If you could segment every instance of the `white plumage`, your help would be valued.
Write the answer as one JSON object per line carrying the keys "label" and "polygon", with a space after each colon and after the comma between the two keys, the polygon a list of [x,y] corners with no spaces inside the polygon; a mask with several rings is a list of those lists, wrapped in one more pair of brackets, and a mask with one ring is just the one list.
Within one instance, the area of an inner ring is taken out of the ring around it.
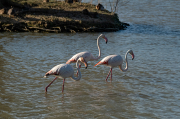
{"label": "white plumage", "polygon": [[62,93],[64,89],[64,85],[65,79],[69,77],[74,80],[77,81],[81,79],[81,74],[80,69],[78,65],[80,64],[78,63],[83,63],[87,64],[83,57],[81,57],[77,60],[76,65],[77,69],[79,73],[78,77],[74,77],[74,71],[73,67],[69,64],[61,64],[57,65],[47,72],[44,77],[46,77],[50,75],[52,75],[56,77],[45,89],[46,93],[48,88],[57,78],[63,78],[63,82]]}
{"label": "white plumage", "polygon": [[73,56],[71,56],[73,57],[69,59],[66,63],[66,64],[75,63],[79,57],[83,57],[86,62],[94,60],[96,60],[100,59],[101,55],[101,49],[100,51],[99,40],[101,36],[105,41],[107,44],[108,40],[105,36],[106,35],[102,34],[97,38],[97,44],[99,51],[99,56],[98,57],[94,57],[91,53],[87,51],[78,53]]}
{"label": "white plumage", "polygon": [[123,58],[119,55],[111,55],[107,56],[97,63],[95,66],[100,65],[105,65],[110,67],[110,70],[107,76],[106,80],[106,82],[108,78],[110,73],[111,73],[111,81],[112,79],[112,68],[119,66],[120,70],[124,72],[128,70],[128,66],[127,55],[128,53],[132,55],[132,61],[134,58],[134,54],[132,50],[128,50],[126,53],[125,58],[126,63],[126,67],[124,70],[122,67],[123,62]]}

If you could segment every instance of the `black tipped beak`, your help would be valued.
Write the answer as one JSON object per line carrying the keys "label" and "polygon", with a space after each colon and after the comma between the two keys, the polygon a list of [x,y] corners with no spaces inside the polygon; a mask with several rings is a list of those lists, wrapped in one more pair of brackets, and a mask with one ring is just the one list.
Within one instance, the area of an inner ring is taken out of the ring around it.
{"label": "black tipped beak", "polygon": [[85,59],[84,60],[85,69],[87,69],[88,65]]}
{"label": "black tipped beak", "polygon": [[87,69],[88,65],[87,63],[85,66],[85,69]]}
{"label": "black tipped beak", "polygon": [[104,38],[107,45],[108,40],[105,36]]}
{"label": "black tipped beak", "polygon": [[132,55],[132,60],[133,60],[135,56],[134,55],[133,53]]}

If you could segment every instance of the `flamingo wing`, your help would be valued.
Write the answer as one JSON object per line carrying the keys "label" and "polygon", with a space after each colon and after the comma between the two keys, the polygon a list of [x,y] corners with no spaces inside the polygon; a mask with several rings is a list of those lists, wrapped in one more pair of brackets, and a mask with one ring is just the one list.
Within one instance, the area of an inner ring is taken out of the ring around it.
{"label": "flamingo wing", "polygon": [[64,64],[59,70],[59,75],[63,78],[67,78],[72,76],[73,74],[74,76],[74,70],[72,66],[68,64]]}
{"label": "flamingo wing", "polygon": [[90,60],[91,58],[91,53],[86,51],[87,52],[81,52],[76,54],[65,63],[68,64],[77,62],[77,60],[81,57],[83,57],[86,62]]}
{"label": "flamingo wing", "polygon": [[66,62],[66,64],[70,64],[72,62],[76,62],[76,60],[72,58],[70,59]]}
{"label": "flamingo wing", "polygon": [[55,66],[45,74],[45,76],[52,75],[58,75],[59,73],[59,69],[60,69],[62,64],[58,65]]}
{"label": "flamingo wing", "polygon": [[95,65],[93,66],[102,65],[108,65],[108,62],[110,58],[110,56],[107,56],[104,58]]}
{"label": "flamingo wing", "polygon": [[121,56],[119,55],[110,55],[108,56],[107,56],[97,63],[95,66],[100,65],[106,65],[111,67],[120,66],[118,65],[122,64],[123,60]]}
{"label": "flamingo wing", "polygon": [[121,65],[123,62],[123,58],[119,55],[111,55],[109,59],[109,66],[114,67]]}
{"label": "flamingo wing", "polygon": [[74,70],[72,66],[68,64],[60,64],[58,65],[57,65],[54,67],[44,75],[46,76],[51,75],[55,75],[61,78],[66,78],[72,76],[74,74]]}

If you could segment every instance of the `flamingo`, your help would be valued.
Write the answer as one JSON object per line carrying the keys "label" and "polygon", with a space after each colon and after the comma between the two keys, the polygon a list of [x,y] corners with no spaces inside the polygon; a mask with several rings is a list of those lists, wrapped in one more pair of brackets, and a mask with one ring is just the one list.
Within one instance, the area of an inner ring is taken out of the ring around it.
{"label": "flamingo", "polygon": [[69,77],[74,80],[77,81],[81,79],[81,74],[80,69],[78,65],[80,63],[84,63],[86,67],[87,65],[87,64],[83,57],[81,57],[77,60],[76,65],[77,69],[79,73],[78,77],[74,77],[74,71],[73,67],[69,64],[61,64],[57,65],[54,67],[49,71],[45,74],[44,78],[48,77],[46,76],[54,75],[56,78],[53,80],[51,82],[45,89],[45,92],[47,92],[48,87],[58,78],[63,78],[63,79],[62,94],[64,90],[64,86],[65,78],[68,78]]}
{"label": "flamingo", "polygon": [[[66,63],[67,64],[73,63],[77,62],[77,61],[79,57],[83,57],[86,62],[100,59],[101,55],[101,49],[100,51],[99,40],[101,36],[105,41],[107,45],[108,39],[104,36],[106,35],[102,34],[98,36],[100,37],[97,38],[97,45],[99,52],[99,56],[98,57],[94,57],[91,53],[87,51],[78,53],[73,56],[71,56],[73,57],[69,59]],[[81,67],[81,65],[78,66]]]}
{"label": "flamingo", "polygon": [[95,65],[94,66],[94,67],[98,65],[105,65],[110,67],[110,70],[106,78],[106,82],[108,78],[110,73],[111,73],[111,81],[112,79],[112,69],[115,67],[119,66],[119,68],[122,72],[126,72],[128,69],[128,63],[127,56],[128,52],[130,55],[131,53],[132,59],[133,60],[135,56],[134,55],[133,51],[132,50],[128,50],[125,55],[126,67],[125,69],[122,68],[123,58],[119,55],[111,55],[107,56],[100,61]]}

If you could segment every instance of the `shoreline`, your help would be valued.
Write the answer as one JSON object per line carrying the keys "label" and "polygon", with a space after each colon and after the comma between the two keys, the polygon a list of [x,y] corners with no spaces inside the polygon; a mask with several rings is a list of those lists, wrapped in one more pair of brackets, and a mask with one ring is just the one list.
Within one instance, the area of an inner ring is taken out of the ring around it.
{"label": "shoreline", "polygon": [[126,29],[129,24],[121,22],[120,22],[117,14],[111,14],[109,11],[105,10],[99,10],[95,9],[96,6],[91,4],[85,3],[79,3],[79,2],[71,4],[63,2],[49,2],[51,3],[47,3],[39,4],[34,6],[20,7],[13,7],[13,8],[16,12],[11,17],[7,14],[7,10],[11,8],[4,8],[6,11],[6,15],[5,13],[0,15],[0,32],[47,32],[62,33],[67,32],[71,33],[80,32],[112,32]]}

